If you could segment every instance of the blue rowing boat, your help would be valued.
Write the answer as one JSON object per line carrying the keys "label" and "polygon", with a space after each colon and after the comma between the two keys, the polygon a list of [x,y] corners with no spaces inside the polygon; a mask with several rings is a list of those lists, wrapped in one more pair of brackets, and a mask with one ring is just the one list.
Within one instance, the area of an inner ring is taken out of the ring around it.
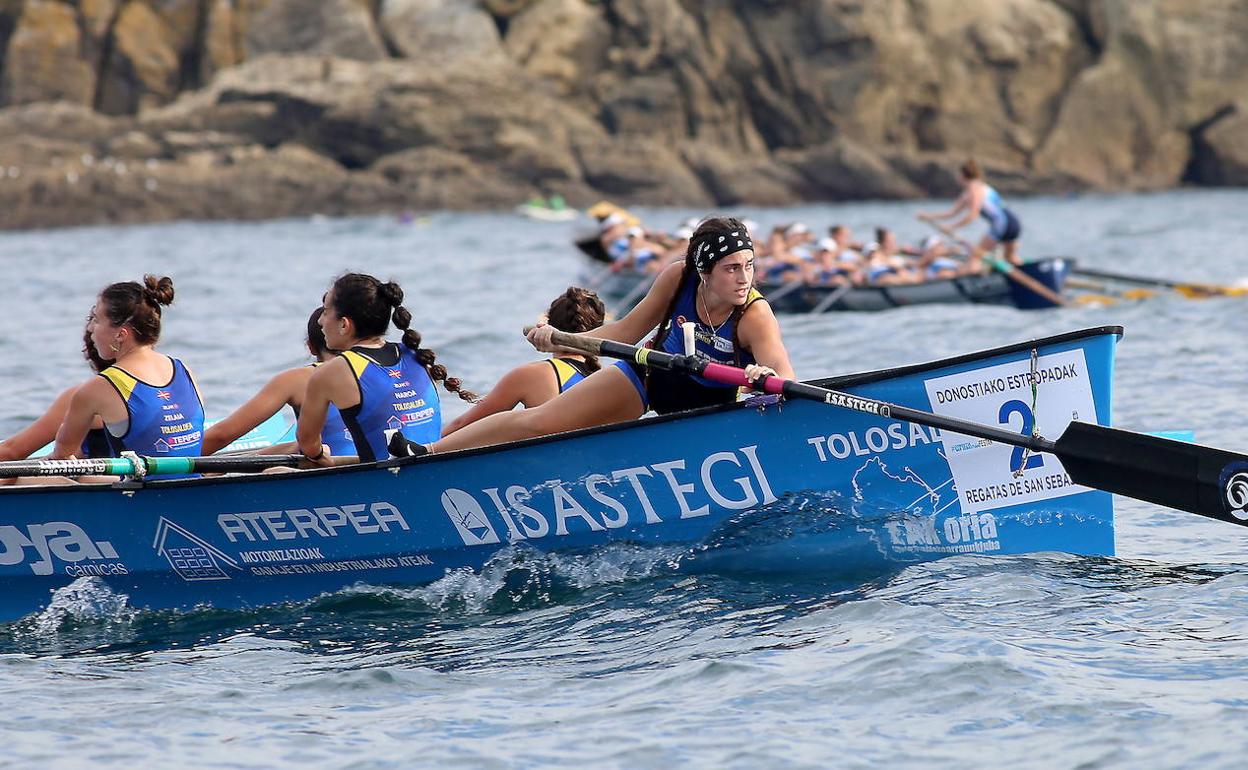
{"label": "blue rowing boat", "polygon": [[[0,494],[0,621],[37,612],[74,581],[100,582],[140,608],[241,607],[304,599],[356,583],[418,585],[440,579],[450,570],[479,569],[503,548],[586,551],[614,543],[679,547],[685,569],[861,571],[888,568],[956,554],[1013,554],[1041,551],[1112,555],[1114,544],[1112,496],[1074,484],[1054,456],[814,402],[762,396],[735,404],[471,451],[336,468],[274,474],[65,487],[7,487]],[[1114,349],[1122,329],[1105,326],[926,364],[817,381],[818,385],[1024,433],[1057,436],[1074,419],[1108,425]]]}

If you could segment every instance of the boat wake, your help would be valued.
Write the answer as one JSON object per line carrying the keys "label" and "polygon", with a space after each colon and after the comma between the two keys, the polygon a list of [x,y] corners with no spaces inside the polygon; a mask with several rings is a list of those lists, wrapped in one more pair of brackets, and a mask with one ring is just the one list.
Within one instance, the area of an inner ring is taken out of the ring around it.
{"label": "boat wake", "polygon": [[642,580],[676,572],[682,556],[689,552],[681,547],[645,547],[633,544],[613,544],[582,553],[558,553],[542,552],[525,545],[510,546],[498,552],[479,571],[463,568],[448,571],[445,576],[426,586],[409,588],[361,584],[315,599],[314,606],[321,610],[368,604],[406,604],[440,614],[469,614],[500,613],[557,604],[583,591],[605,585]]}

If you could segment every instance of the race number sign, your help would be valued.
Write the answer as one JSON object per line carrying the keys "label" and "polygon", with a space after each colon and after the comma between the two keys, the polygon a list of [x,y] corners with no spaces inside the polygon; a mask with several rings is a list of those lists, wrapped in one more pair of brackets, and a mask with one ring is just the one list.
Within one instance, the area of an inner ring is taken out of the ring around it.
{"label": "race number sign", "polygon": [[[1044,437],[1055,441],[1073,419],[1096,423],[1094,400],[1082,349],[1039,356],[1034,362],[1029,359],[927,380],[925,384],[933,412],[1030,435],[1035,428]],[[942,430],[941,438],[964,512],[977,512],[1088,491],[1087,487],[1074,484],[1055,456],[1027,452],[1021,448]]]}

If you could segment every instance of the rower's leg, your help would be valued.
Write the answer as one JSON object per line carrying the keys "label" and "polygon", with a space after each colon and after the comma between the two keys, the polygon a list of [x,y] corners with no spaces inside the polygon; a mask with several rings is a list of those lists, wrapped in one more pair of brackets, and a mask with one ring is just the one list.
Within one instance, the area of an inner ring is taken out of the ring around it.
{"label": "rower's leg", "polygon": [[1004,256],[1005,260],[1014,265],[1023,265],[1022,261],[1018,254],[1017,241],[1004,242]]}
{"label": "rower's leg", "polygon": [[615,366],[607,365],[567,391],[535,408],[497,413],[470,424],[432,444],[434,452],[442,452],[491,445],[636,419],[644,413],[641,398],[629,377]]}
{"label": "rower's leg", "polygon": [[979,273],[984,271],[983,260],[984,256],[989,255],[996,249],[997,241],[990,235],[984,235],[978,243],[973,248],[967,262],[967,272],[972,273]]}

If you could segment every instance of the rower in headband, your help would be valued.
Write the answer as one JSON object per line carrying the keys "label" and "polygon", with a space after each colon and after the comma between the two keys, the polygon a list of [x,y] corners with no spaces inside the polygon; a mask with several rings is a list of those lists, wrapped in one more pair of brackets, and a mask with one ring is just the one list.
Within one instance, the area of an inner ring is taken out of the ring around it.
{"label": "rower in headband", "polygon": [[[765,300],[754,288],[754,245],[744,224],[737,219],[713,217],[702,220],[693,233],[683,263],[670,265],[660,273],[645,298],[624,317],[588,332],[592,336],[635,344],[657,326],[660,330],[648,345],[669,352],[684,353],[681,324],[694,323],[696,352],[718,362],[744,366],[750,380],[770,373],[791,379],[794,375],[775,316]],[[598,370],[575,387],[535,408],[491,415],[438,441],[432,448],[441,451],[486,445],[636,419],[649,410],[665,413],[730,403],[737,398],[737,389],[701,379],[654,371],[623,362]],[[540,350],[553,352],[550,327],[540,325],[529,334],[530,342]]]}
{"label": "rower in headband", "polygon": [[[743,225],[726,233],[704,232],[690,240],[690,247],[693,251],[693,262],[698,273],[710,273],[717,261],[732,254],[746,250],[753,251],[753,244],[745,227]],[[737,220],[725,220],[734,222]]]}

